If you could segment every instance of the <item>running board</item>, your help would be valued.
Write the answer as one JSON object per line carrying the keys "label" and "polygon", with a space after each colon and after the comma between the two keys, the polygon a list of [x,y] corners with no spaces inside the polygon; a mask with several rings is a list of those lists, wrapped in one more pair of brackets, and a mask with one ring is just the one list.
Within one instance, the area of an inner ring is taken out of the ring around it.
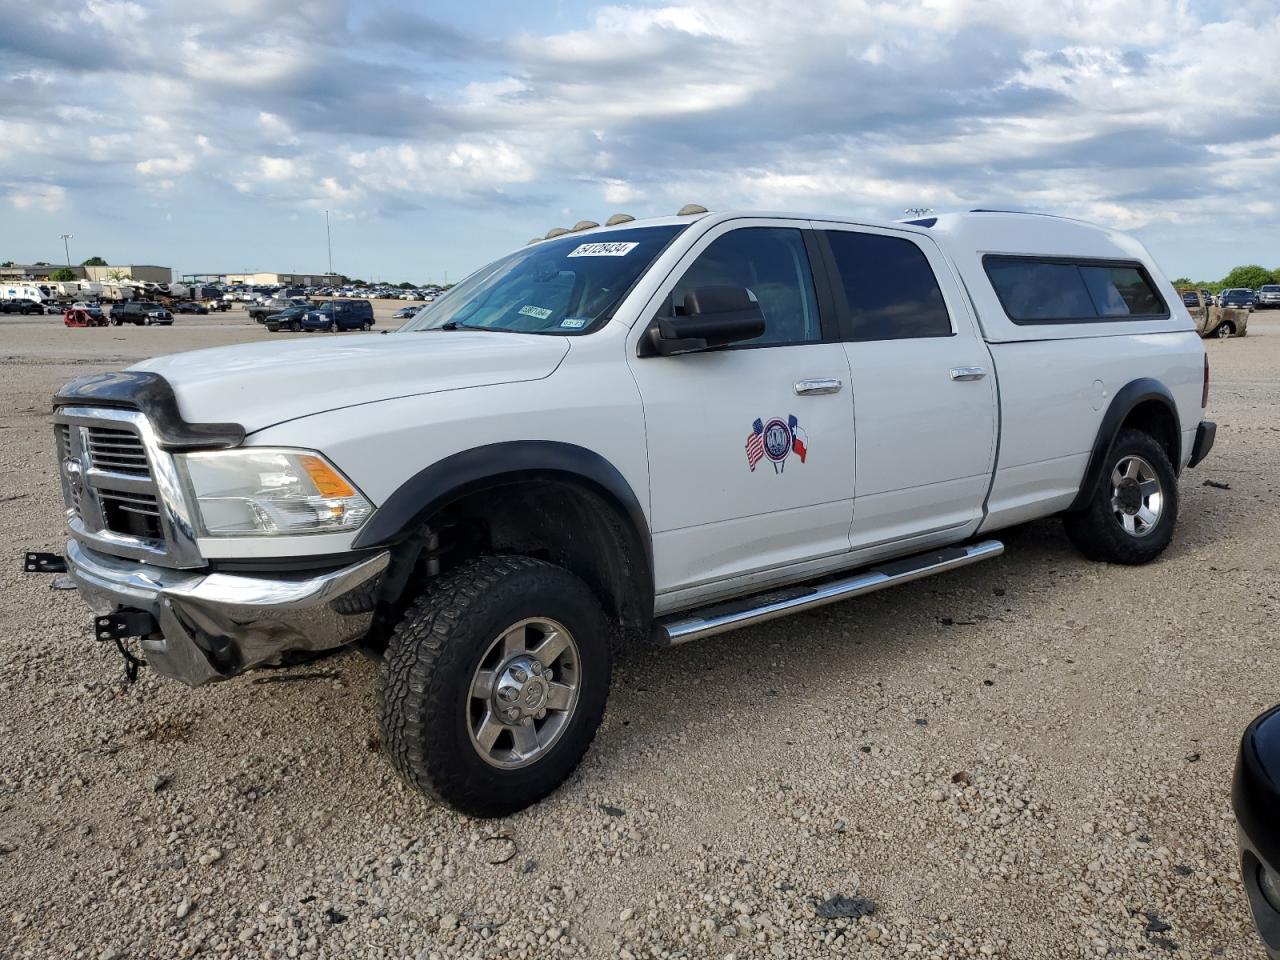
{"label": "running board", "polygon": [[692,612],[681,613],[658,619],[653,627],[653,641],[662,646],[672,646],[722,633],[844,600],[1000,556],[1004,551],[1004,544],[994,539],[977,543],[940,549],[877,565],[846,577],[767,592],[742,599],[724,602]]}

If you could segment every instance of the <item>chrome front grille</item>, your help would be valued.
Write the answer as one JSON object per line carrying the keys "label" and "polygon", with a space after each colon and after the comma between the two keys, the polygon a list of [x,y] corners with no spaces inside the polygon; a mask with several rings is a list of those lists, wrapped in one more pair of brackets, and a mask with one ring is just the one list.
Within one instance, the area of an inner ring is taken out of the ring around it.
{"label": "chrome front grille", "polygon": [[202,564],[187,515],[172,455],[160,448],[145,415],[129,410],[63,407],[55,415],[55,439],[68,522],[73,536],[92,549],[109,554],[183,568]]}
{"label": "chrome front grille", "polygon": [[113,473],[150,478],[150,470],[145,449],[139,436],[132,431],[105,427],[86,427],[88,459],[94,468]]}

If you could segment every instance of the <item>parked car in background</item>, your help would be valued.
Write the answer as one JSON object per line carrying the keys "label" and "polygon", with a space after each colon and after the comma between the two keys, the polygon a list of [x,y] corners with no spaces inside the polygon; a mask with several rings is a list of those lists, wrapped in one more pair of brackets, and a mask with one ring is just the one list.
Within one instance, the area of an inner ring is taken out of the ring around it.
{"label": "parked car in background", "polygon": [[1222,290],[1218,299],[1218,305],[1222,307],[1231,307],[1252,310],[1255,303],[1255,295],[1252,290],[1245,288],[1231,288]]}
{"label": "parked car in background", "polygon": [[119,326],[125,323],[132,323],[139,326],[164,325],[173,325],[173,313],[156,303],[148,301],[126,301],[112,306],[109,319],[113,325]]}
{"label": "parked car in background", "polygon": [[1280,308],[1280,284],[1268,284],[1261,287],[1258,293],[1255,307],[1258,309],[1275,309]]}
{"label": "parked car in background", "polygon": [[307,314],[313,309],[308,305],[293,304],[280,312],[267,316],[263,322],[266,328],[271,332],[277,332],[283,329],[295,332],[301,331],[303,322]]}
{"label": "parked car in background", "polygon": [[1180,288],[1178,292],[1185,306],[1195,322],[1197,331],[1201,337],[1225,338],[1235,336],[1246,337],[1249,314],[1248,309],[1216,306],[1204,300],[1200,291],[1189,288]]}
{"label": "parked car in background", "polygon": [[47,311],[44,304],[28,298],[13,298],[0,300],[0,313],[26,315],[43,315]]}
{"label": "parked car in background", "polygon": [[174,312],[181,314],[188,314],[207,315],[210,311],[208,307],[203,304],[193,301],[181,301],[174,305]]}
{"label": "parked car in background", "polygon": [[248,313],[250,317],[259,322],[264,322],[268,316],[279,313],[288,308],[296,305],[309,306],[309,302],[303,297],[269,297],[250,304],[248,308]]}
{"label": "parked car in background", "polygon": [[1241,876],[1247,899],[1256,925],[1271,960],[1280,960],[1280,705],[1258,716],[1247,728],[1241,742],[1233,779],[1232,800],[1237,821],[1241,860]]}
{"label": "parked car in background", "polygon": [[85,327],[106,326],[108,322],[107,318],[103,315],[100,309],[95,312],[91,312],[86,304],[78,303],[67,308],[63,315],[64,325],[68,327]]}
{"label": "parked car in background", "polygon": [[104,315],[101,305],[95,302],[83,301],[76,301],[70,305],[69,309],[85,310],[90,316],[102,318]]}
{"label": "parked car in background", "polygon": [[373,307],[370,302],[363,300],[333,300],[321,304],[319,308],[308,311],[302,322],[302,328],[307,331],[326,330],[332,332],[352,330],[370,330],[375,322]]}
{"label": "parked car in background", "polygon": [[407,306],[399,309],[393,315],[394,319],[408,319],[416,315],[422,308],[421,306]]}
{"label": "parked car in background", "polygon": [[1199,292],[1204,302],[1210,305],[1216,305],[1216,300],[1213,292],[1206,289],[1201,289]]}

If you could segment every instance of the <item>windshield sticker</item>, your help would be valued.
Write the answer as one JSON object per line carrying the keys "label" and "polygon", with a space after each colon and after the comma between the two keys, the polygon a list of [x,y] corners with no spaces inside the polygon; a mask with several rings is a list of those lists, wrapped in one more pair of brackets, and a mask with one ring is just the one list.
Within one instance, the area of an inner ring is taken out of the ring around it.
{"label": "windshield sticker", "polygon": [[603,256],[621,257],[628,254],[638,246],[638,242],[597,242],[581,244],[566,256],[568,257]]}
{"label": "windshield sticker", "polygon": [[560,323],[560,327],[564,328],[577,329],[584,327],[588,322],[588,318],[565,318]]}
{"label": "windshield sticker", "polygon": [[552,314],[551,310],[531,305],[525,305],[517,312],[521,315],[533,317],[542,320],[549,318]]}

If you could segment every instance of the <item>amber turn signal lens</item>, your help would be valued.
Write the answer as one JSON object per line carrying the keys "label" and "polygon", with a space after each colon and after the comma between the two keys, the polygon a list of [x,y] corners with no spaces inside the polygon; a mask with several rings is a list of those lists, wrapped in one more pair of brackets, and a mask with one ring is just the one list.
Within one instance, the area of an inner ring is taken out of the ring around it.
{"label": "amber turn signal lens", "polygon": [[318,491],[322,496],[337,498],[350,498],[355,496],[355,491],[342,477],[320,458],[309,455],[302,455],[298,459]]}

